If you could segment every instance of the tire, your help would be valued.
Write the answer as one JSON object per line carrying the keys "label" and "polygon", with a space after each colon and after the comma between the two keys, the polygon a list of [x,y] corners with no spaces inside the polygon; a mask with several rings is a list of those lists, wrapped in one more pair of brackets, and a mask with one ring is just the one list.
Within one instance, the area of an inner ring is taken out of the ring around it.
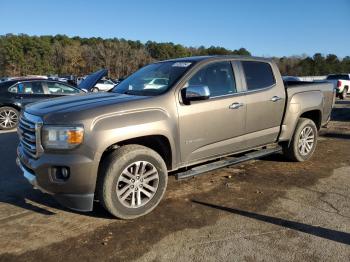
{"label": "tire", "polygon": [[0,110],[0,129],[3,130],[8,130],[12,129],[17,128],[19,119],[19,111],[16,109],[12,107],[1,107]]}
{"label": "tire", "polygon": [[[294,133],[291,141],[289,145],[287,144],[283,146],[283,153],[286,158],[292,161],[298,162],[302,162],[310,159],[314,152],[317,144],[317,137],[318,133],[317,128],[315,124],[312,120],[305,118],[300,118],[298,122]],[[313,136],[313,139],[310,138]]]}
{"label": "tire", "polygon": [[340,98],[344,100],[345,98],[346,100],[348,89],[346,86],[343,90],[344,91],[340,94]]}
{"label": "tire", "polygon": [[100,91],[99,88],[95,87],[93,88],[92,88],[91,92],[92,92],[96,93]]}
{"label": "tire", "polygon": [[[106,210],[116,217],[123,219],[133,219],[147,214],[153,210],[160,202],[165,192],[167,184],[168,176],[166,164],[160,155],[154,151],[146,147],[138,145],[127,145],[119,148],[114,151],[104,159],[101,165],[97,186],[98,196],[99,200]],[[147,196],[146,193],[153,196]]]}

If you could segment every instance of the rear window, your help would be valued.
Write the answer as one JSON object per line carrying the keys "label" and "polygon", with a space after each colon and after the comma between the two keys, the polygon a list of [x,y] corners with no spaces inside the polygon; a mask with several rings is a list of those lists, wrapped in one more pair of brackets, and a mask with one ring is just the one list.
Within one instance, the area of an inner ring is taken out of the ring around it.
{"label": "rear window", "polygon": [[247,85],[247,89],[250,91],[252,90],[256,90],[269,87],[275,84],[275,79],[270,64],[262,62],[248,61],[242,61],[242,65],[243,67]]}
{"label": "rear window", "polygon": [[349,75],[329,75],[328,77],[327,75],[327,80],[349,80],[349,78],[350,80]]}

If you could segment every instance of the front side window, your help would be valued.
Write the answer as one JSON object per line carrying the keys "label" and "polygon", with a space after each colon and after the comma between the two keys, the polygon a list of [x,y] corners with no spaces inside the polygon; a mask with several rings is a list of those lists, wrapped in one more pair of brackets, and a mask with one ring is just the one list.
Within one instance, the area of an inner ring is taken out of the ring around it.
{"label": "front side window", "polygon": [[124,94],[146,96],[154,96],[159,95],[164,93],[172,87],[189,69],[193,64],[193,62],[187,61],[175,62],[177,61],[169,61],[167,62],[162,62],[148,65],[142,68],[124,80],[112,90],[112,92]]}
{"label": "front side window", "polygon": [[51,82],[47,82],[48,89],[50,94],[71,94],[78,93],[78,90],[75,89],[71,87],[61,83]]}
{"label": "front side window", "polygon": [[186,86],[199,85],[208,87],[210,92],[210,97],[214,97],[227,95],[232,94],[237,92],[236,85],[231,63],[232,62],[222,62],[212,63],[205,66],[192,76],[188,82],[187,82]]}
{"label": "front side window", "polygon": [[27,94],[44,94],[44,90],[41,82],[22,82],[24,83],[20,83],[16,86],[18,86],[18,93]]}
{"label": "front side window", "polygon": [[241,61],[244,71],[245,77],[248,91],[256,90],[266,88],[271,86],[275,84],[276,83],[272,69],[270,65],[270,64],[264,62],[248,61]]}

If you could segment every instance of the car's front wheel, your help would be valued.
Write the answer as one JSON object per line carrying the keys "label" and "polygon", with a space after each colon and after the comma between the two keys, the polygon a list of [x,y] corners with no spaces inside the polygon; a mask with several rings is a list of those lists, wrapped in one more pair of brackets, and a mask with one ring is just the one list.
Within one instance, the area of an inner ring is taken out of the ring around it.
{"label": "car's front wheel", "polygon": [[300,162],[307,160],[312,156],[315,150],[317,142],[317,137],[318,133],[317,128],[314,122],[310,119],[304,118],[300,118],[291,141],[289,145],[285,145],[283,148],[283,152],[285,156],[290,160]]}
{"label": "car's front wheel", "polygon": [[138,145],[127,145],[119,148],[106,157],[103,161],[100,169],[97,187],[99,200],[106,209],[113,215],[122,219],[132,219],[146,214],[152,211],[160,202],[165,192],[168,178],[167,169],[164,161],[158,153],[146,147]]}
{"label": "car's front wheel", "polygon": [[5,130],[9,130],[17,127],[19,119],[19,111],[16,109],[12,107],[1,107],[0,110],[0,129]]}
{"label": "car's front wheel", "polygon": [[95,87],[94,88],[93,87],[91,91],[95,93],[99,92],[100,91],[99,88]]}

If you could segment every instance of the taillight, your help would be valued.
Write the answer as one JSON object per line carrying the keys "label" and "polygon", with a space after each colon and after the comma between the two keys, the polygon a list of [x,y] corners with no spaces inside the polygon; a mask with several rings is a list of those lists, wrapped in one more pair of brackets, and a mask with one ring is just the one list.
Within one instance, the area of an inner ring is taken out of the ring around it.
{"label": "taillight", "polygon": [[337,86],[338,88],[341,87],[342,83],[339,79],[337,82]]}

